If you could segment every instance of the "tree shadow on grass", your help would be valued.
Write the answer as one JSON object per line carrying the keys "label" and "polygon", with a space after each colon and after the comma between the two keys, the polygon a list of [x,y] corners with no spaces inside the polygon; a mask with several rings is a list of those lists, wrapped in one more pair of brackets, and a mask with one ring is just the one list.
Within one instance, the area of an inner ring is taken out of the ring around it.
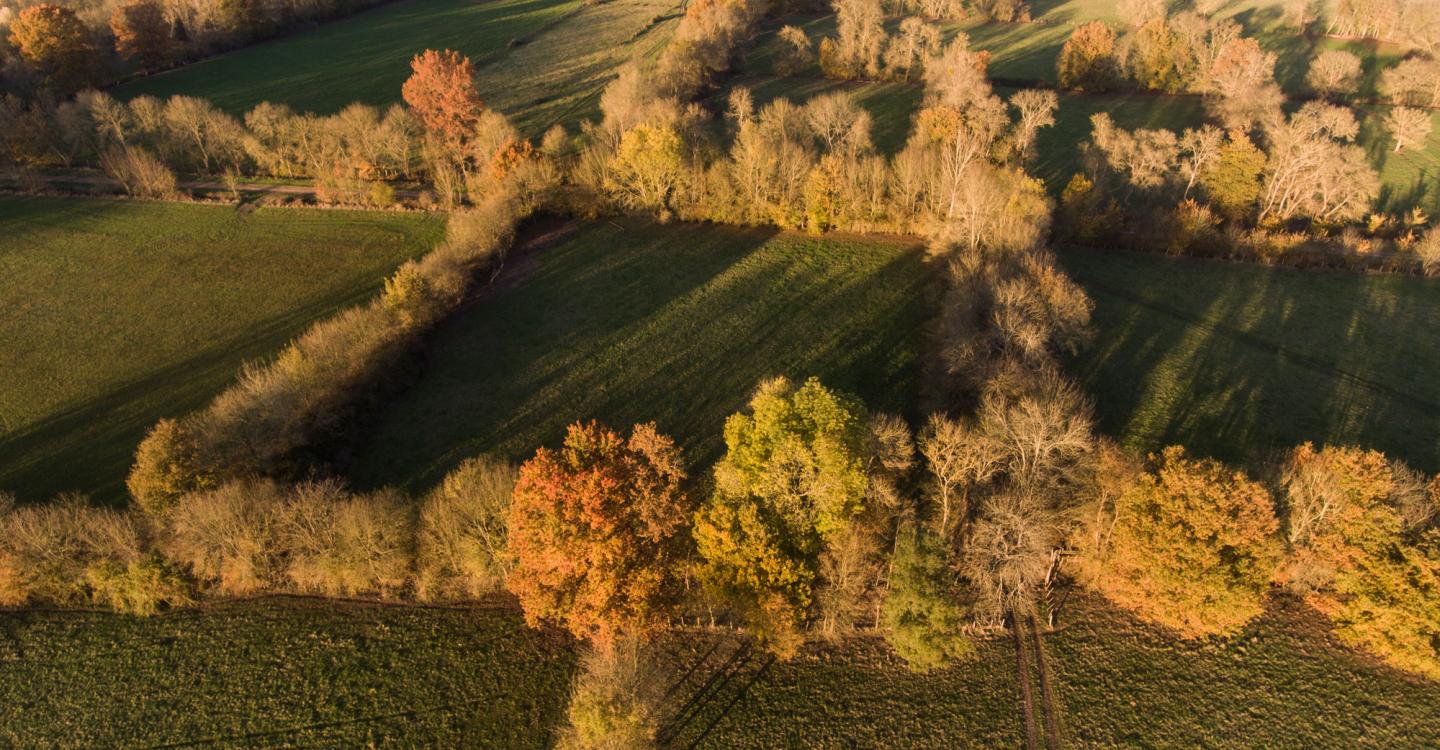
{"label": "tree shadow on grass", "polygon": [[724,417],[741,409],[759,380],[780,374],[799,380],[814,374],[832,386],[857,393],[874,409],[908,412],[918,392],[918,355],[931,282],[915,249],[887,241],[820,240],[763,230],[689,224],[661,226],[638,220],[594,222],[543,252],[522,284],[501,290],[454,319],[433,337],[423,376],[409,392],[388,407],[351,475],[361,487],[395,482],[416,489],[433,484],[460,460],[485,451],[520,460],[539,446],[556,444],[571,421],[597,418],[620,430],[647,420],[677,438],[692,463],[702,466],[718,456]]}
{"label": "tree shadow on grass", "polygon": [[1273,452],[1306,440],[1371,446],[1426,470],[1440,469],[1440,384],[1427,376],[1440,361],[1440,344],[1425,333],[1440,324],[1440,307],[1434,284],[1415,278],[1265,268],[1138,256],[1071,251],[1064,262],[1096,301],[1097,343],[1073,364],[1094,394],[1103,430],[1145,451],[1180,443],[1197,452],[1256,467]]}

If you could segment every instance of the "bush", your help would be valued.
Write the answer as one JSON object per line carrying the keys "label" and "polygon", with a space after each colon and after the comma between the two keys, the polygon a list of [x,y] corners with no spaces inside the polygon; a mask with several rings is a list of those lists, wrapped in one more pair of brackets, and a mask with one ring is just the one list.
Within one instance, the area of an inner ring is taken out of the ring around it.
{"label": "bush", "polygon": [[168,530],[162,546],[167,557],[188,568],[201,583],[213,587],[224,595],[239,596],[280,588],[283,560],[279,528],[285,509],[285,489],[270,480],[247,480],[230,483],[211,491],[193,493],[182,498],[167,517]]}
{"label": "bush", "polygon": [[132,614],[152,614],[163,604],[182,604],[189,600],[183,582],[147,550],[146,531],[139,517],[109,509],[91,507],[82,496],[63,496],[48,504],[9,509],[0,518],[0,603],[44,602],[66,606],[95,602]]}
{"label": "bush", "polygon": [[885,639],[914,671],[925,672],[971,657],[975,651],[974,645],[963,631],[965,612],[956,602],[956,592],[950,584],[952,575],[942,547],[934,538],[914,528],[901,531],[897,539],[888,591],[882,612]]}
{"label": "bush", "polygon": [[420,510],[417,534],[417,567],[416,594],[421,599],[474,598],[496,591],[502,586],[511,565],[507,555],[507,518],[518,472],[506,462],[486,456],[467,460],[447,475],[440,485],[427,496]]}
{"label": "bush", "polygon": [[384,491],[363,495],[350,495],[334,480],[297,485],[286,504],[279,531],[282,546],[287,552],[286,575],[299,590],[331,596],[350,596],[373,593],[383,597],[397,594],[407,581],[413,560],[413,522],[409,504],[404,497],[393,491]]}
{"label": "bush", "polygon": [[568,710],[569,724],[562,729],[557,747],[561,750],[647,750],[658,747],[656,739],[658,728],[654,710],[647,699],[647,686],[642,682],[639,649],[632,643],[623,643],[608,651],[591,652],[584,657],[583,670],[577,679]]}
{"label": "bush", "polygon": [[146,150],[138,147],[116,147],[101,154],[101,164],[106,173],[119,182],[126,193],[133,196],[149,198],[168,198],[177,193],[177,181],[174,173],[168,166]]}

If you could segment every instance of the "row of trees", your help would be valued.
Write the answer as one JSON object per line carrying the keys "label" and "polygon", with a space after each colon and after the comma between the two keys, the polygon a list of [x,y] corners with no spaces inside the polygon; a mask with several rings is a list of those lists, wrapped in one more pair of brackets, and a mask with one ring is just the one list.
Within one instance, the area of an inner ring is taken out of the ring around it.
{"label": "row of trees", "polygon": [[88,86],[105,85],[132,71],[151,72],[291,30],[300,25],[344,15],[375,4],[379,0],[166,0],[88,0],[78,3],[38,3],[0,4],[0,91],[30,96],[46,90],[66,96]]}
{"label": "row of trees", "polygon": [[478,201],[498,183],[520,173],[527,180],[555,180],[553,160],[564,134],[549,139],[551,150],[537,152],[501,115],[485,107],[474,88],[472,65],[458,53],[429,51],[413,60],[414,73],[404,92],[407,105],[381,109],[356,103],[329,117],[295,113],[286,106],[261,103],[239,120],[201,99],[176,95],[165,101],[142,96],[123,103],[93,90],[56,106],[43,102],[25,104],[13,97],[0,102],[0,137],[11,161],[23,167],[99,165],[141,194],[158,193],[146,182],[132,183],[116,164],[145,160],[172,172],[312,179],[320,199],[390,205],[395,197],[387,181],[428,179],[438,200],[448,208],[469,198]]}
{"label": "row of trees", "polygon": [[[1094,21],[1078,26],[1065,43],[1057,60],[1057,81],[1062,88],[1099,92],[1126,86],[1169,93],[1202,93],[1222,99],[1241,97],[1259,107],[1270,107],[1282,97],[1273,80],[1275,53],[1264,52],[1256,40],[1242,36],[1240,25],[1231,19],[1213,20],[1190,10],[1166,16],[1163,5],[1154,13],[1129,16],[1131,24],[1121,35],[1104,22]],[[1399,104],[1435,107],[1440,90],[1440,63],[1431,52],[1417,52],[1379,73],[1377,89],[1382,97]],[[1364,78],[1362,59],[1349,51],[1323,48],[1310,60],[1305,81],[1313,93],[1329,99],[1358,95]]]}
{"label": "row of trees", "polygon": [[[1440,233],[1427,229],[1428,217],[1418,209],[1398,218],[1371,212],[1380,191],[1380,180],[1363,148],[1353,144],[1360,128],[1350,109],[1310,101],[1286,117],[1274,111],[1255,131],[1225,130],[1208,125],[1178,133],[1163,129],[1122,130],[1105,113],[1093,116],[1086,175],[1076,175],[1063,193],[1060,220],[1062,234],[1085,243],[1108,242],[1172,253],[1255,256],[1267,260],[1374,254],[1378,246],[1403,259],[1396,268],[1417,268],[1427,274],[1440,271]],[[1431,128],[1428,114],[1396,107],[1386,124],[1400,149],[1423,141]],[[1364,235],[1353,227],[1363,219]]]}
{"label": "row of trees", "polygon": [[973,243],[983,233],[1005,231],[1021,239],[1038,236],[1046,226],[1043,187],[1022,172],[1039,129],[1052,124],[1057,99],[1053,92],[1021,91],[1007,102],[994,95],[983,73],[983,62],[961,36],[925,64],[926,102],[907,146],[892,159],[876,154],[870,139],[870,117],[844,93],[816,97],[801,107],[781,98],[757,109],[747,89],[732,91],[727,116],[731,136],[728,148],[704,126],[703,113],[673,100],[653,97],[645,69],[628,68],[602,97],[603,123],[590,132],[570,174],[572,181],[615,206],[689,219],[822,230],[840,228],[868,231],[917,231],[938,222],[966,234]]}

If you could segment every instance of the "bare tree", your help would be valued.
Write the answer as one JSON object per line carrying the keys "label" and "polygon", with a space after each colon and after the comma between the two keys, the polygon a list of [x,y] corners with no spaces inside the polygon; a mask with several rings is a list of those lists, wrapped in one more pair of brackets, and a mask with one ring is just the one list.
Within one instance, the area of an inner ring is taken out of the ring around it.
{"label": "bare tree", "polygon": [[1040,129],[1055,125],[1055,113],[1059,103],[1057,93],[1050,90],[1026,89],[1017,92],[1011,96],[1009,103],[1018,113],[1018,119],[1014,127],[1014,143],[1015,151],[1021,162],[1027,162],[1032,157],[1035,139]]}
{"label": "bare tree", "polygon": [[1306,80],[1310,87],[1323,96],[1330,98],[1342,95],[1355,93],[1361,79],[1361,59],[1354,54],[1341,50],[1326,50],[1319,53],[1311,62]]}
{"label": "bare tree", "polygon": [[1433,127],[1433,120],[1428,112],[1406,107],[1395,107],[1390,110],[1385,119],[1384,125],[1395,141],[1394,151],[1398,153],[1408,146],[1423,146]]}

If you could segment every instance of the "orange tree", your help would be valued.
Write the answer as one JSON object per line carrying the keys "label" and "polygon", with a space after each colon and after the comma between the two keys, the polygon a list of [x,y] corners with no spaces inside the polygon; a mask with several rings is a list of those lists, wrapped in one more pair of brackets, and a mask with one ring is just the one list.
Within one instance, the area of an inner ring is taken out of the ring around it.
{"label": "orange tree", "polygon": [[83,87],[91,78],[94,47],[89,32],[73,10],[50,4],[39,4],[23,10],[11,24],[11,41],[24,59],[46,74],[51,85],[67,93]]}
{"label": "orange tree", "polygon": [[658,433],[653,424],[637,425],[628,440],[598,422],[570,425],[561,450],[541,449],[520,468],[509,515],[508,547],[515,563],[506,585],[520,600],[527,622],[534,626],[546,621],[563,627],[576,636],[606,649],[620,636],[642,636],[659,626],[675,592],[675,575],[684,549],[686,525],[692,511],[681,485],[686,476],[673,440]]}
{"label": "orange tree", "polygon": [[485,109],[474,81],[474,69],[470,60],[458,52],[427,50],[411,60],[412,74],[402,86],[402,98],[428,131],[448,140],[462,140],[474,132]]}
{"label": "orange tree", "polygon": [[156,0],[136,0],[115,8],[111,16],[110,25],[115,38],[116,50],[123,57],[135,61],[146,69],[153,69],[161,66],[169,60],[172,45],[170,25],[166,21],[163,8]]}
{"label": "orange tree", "polygon": [[1432,482],[1429,493],[1418,475],[1374,450],[1329,446],[1318,449],[1307,443],[1289,453],[1281,477],[1286,509],[1286,534],[1291,552],[1280,578],[1331,618],[1341,639],[1375,654],[1397,668],[1440,679],[1440,528],[1436,522],[1440,486]]}
{"label": "orange tree", "polygon": [[1076,540],[1079,579],[1118,604],[1189,637],[1233,633],[1263,610],[1263,598],[1282,556],[1272,496],[1262,485],[1212,459],[1191,459],[1178,447],[1170,447],[1143,467],[1112,448],[1104,452],[1100,462],[1097,498],[1086,517],[1090,522]]}

